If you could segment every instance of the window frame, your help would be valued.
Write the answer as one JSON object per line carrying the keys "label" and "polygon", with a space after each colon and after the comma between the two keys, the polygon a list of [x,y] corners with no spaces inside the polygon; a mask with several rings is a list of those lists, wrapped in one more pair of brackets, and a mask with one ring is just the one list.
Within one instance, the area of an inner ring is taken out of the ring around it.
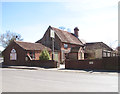
{"label": "window frame", "polygon": [[68,48],[68,44],[64,43],[64,45],[63,45],[66,50]]}

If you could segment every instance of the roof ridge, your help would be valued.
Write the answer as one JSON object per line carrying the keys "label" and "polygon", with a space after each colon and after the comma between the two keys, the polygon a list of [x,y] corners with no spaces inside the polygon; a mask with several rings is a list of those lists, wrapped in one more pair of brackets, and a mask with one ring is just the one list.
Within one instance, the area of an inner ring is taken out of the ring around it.
{"label": "roof ridge", "polygon": [[64,32],[70,33],[70,32],[63,30],[60,29],[55,27],[51,27],[57,29]]}
{"label": "roof ridge", "polygon": [[[16,40],[18,41],[14,40],[16,42],[27,43],[37,44],[41,44],[42,43],[37,43],[29,42],[20,41]],[[42,44],[42,45],[43,45],[44,44]]]}
{"label": "roof ridge", "polygon": [[[53,27],[50,26],[50,28],[57,32],[56,33],[58,37],[59,37],[62,42],[72,43],[71,44],[83,45],[82,41],[78,38],[76,36],[74,36],[74,33],[73,33]],[[61,34],[59,35],[59,34]],[[62,38],[62,37],[64,37]],[[59,32],[59,33],[58,32]],[[57,33],[58,33],[58,34]],[[65,38],[65,39],[64,39]]]}
{"label": "roof ridge", "polygon": [[[28,47],[29,48],[31,49],[31,46],[30,47],[26,46],[25,45],[25,44],[29,45],[32,45],[33,48],[36,46],[38,50],[38,47],[42,47],[46,49],[46,48],[49,49],[51,48],[47,47],[44,45],[40,43],[36,43],[28,42],[18,41],[14,41],[14,42],[24,49],[27,50]],[[27,47],[27,48],[26,48],[26,47]]]}

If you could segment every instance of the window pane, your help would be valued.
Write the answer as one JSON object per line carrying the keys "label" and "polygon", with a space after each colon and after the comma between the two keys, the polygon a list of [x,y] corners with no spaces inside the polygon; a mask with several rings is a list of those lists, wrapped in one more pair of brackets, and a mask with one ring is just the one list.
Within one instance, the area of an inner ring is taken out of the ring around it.
{"label": "window pane", "polygon": [[106,57],[106,52],[103,52],[103,57]]}
{"label": "window pane", "polygon": [[68,44],[64,44],[64,48],[68,48]]}
{"label": "window pane", "polygon": [[107,53],[107,56],[110,57],[110,53]]}

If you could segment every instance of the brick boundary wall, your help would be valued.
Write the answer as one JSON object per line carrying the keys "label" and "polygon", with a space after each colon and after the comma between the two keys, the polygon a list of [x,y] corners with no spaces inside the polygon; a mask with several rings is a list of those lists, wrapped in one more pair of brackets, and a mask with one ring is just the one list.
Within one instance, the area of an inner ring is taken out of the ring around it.
{"label": "brick boundary wall", "polygon": [[53,60],[32,60],[28,61],[22,62],[13,61],[7,62],[3,62],[3,65],[16,66],[31,66],[34,67],[32,66],[37,67],[52,68],[57,68],[57,62]]}
{"label": "brick boundary wall", "polygon": [[118,70],[119,69],[120,71],[120,57],[105,57],[107,58],[98,59],[84,60],[66,60],[65,63],[65,68],[68,69],[83,69],[98,70]]}

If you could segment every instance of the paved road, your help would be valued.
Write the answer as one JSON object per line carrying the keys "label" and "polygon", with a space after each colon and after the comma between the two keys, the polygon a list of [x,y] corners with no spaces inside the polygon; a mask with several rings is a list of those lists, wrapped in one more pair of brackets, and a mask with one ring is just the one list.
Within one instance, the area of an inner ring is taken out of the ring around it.
{"label": "paved road", "polygon": [[37,70],[30,70],[14,69],[10,69],[4,68],[6,69],[2,69],[2,83],[3,81],[2,88],[3,92],[117,92],[118,90],[118,75],[116,74],[112,75],[108,74],[97,74],[83,73],[65,72],[55,71]]}

